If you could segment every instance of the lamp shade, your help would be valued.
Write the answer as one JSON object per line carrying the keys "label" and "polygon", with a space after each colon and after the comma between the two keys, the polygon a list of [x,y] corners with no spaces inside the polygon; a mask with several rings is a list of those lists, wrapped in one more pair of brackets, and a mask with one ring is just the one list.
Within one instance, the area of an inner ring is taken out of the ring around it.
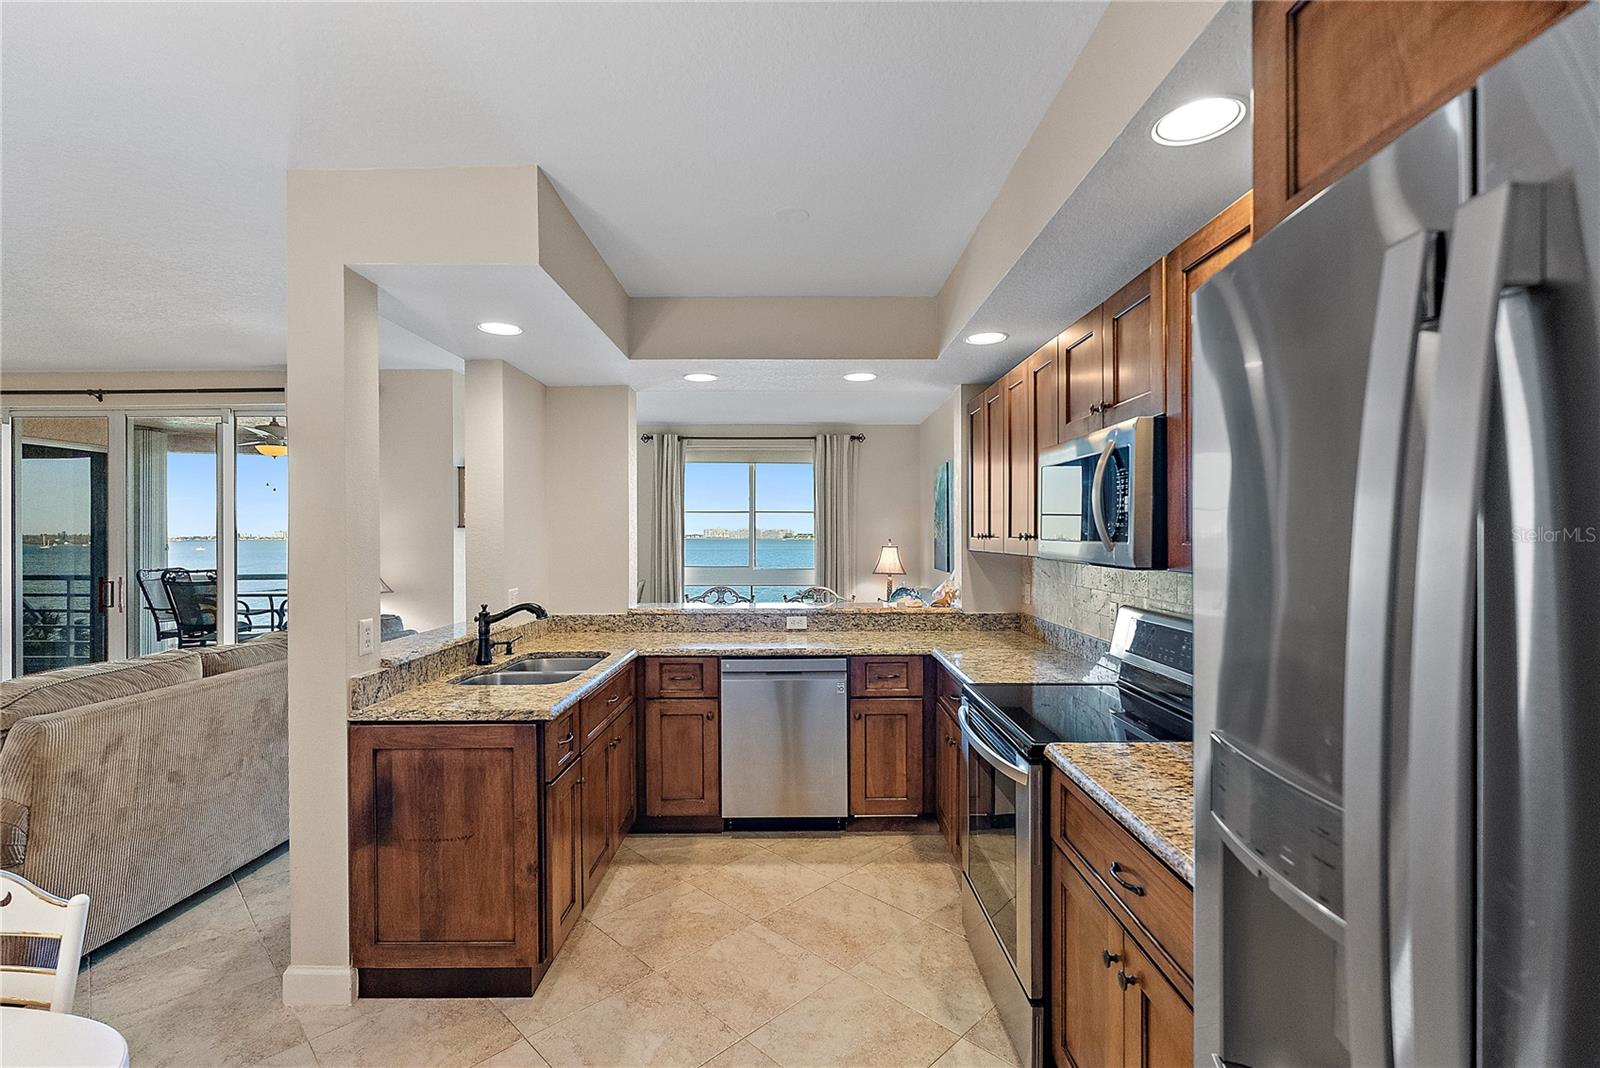
{"label": "lamp shade", "polygon": [[899,548],[890,541],[882,547],[876,564],[873,570],[873,574],[890,575],[901,575],[906,574],[906,570],[902,562]]}

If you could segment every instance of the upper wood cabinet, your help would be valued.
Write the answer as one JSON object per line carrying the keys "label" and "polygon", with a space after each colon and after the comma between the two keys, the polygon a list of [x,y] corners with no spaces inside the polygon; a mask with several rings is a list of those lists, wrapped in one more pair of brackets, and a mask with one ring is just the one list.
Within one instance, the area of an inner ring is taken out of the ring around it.
{"label": "upper wood cabinet", "polygon": [[989,411],[987,422],[988,443],[986,453],[988,465],[988,485],[989,489],[986,530],[986,548],[996,551],[1003,551],[1003,536],[1009,504],[1008,424],[1004,381],[997,383],[984,394],[984,402]]}
{"label": "upper wood cabinet", "polygon": [[1103,394],[1103,355],[1102,310],[1097,306],[1059,336],[1061,398],[1059,408],[1061,422],[1057,437],[1058,443],[1071,441],[1098,428]]}
{"label": "upper wood cabinet", "polygon": [[1253,9],[1254,114],[1253,143],[1255,233],[1261,234],[1445,102],[1470,88],[1480,74],[1581,4],[1575,0],[1429,0],[1423,3],[1394,0],[1354,3],[1331,0],[1256,0]]}
{"label": "upper wood cabinet", "polygon": [[1197,289],[1251,246],[1252,230],[1252,196],[1248,192],[1166,257],[1167,348],[1166,371],[1166,477],[1168,542],[1167,567],[1187,570],[1192,565],[1192,424],[1190,414],[1192,375],[1191,297]]}
{"label": "upper wood cabinet", "polygon": [[1032,381],[1027,362],[1012,370],[1002,381],[1007,428],[1005,461],[1006,503],[1001,548],[1005,553],[1026,555],[1035,523],[1034,465],[1035,445]]}
{"label": "upper wood cabinet", "polygon": [[1165,410],[1165,313],[1162,305],[1163,265],[1160,261],[1133,279],[1102,306],[1102,327],[1104,334],[1101,401],[1099,426],[1110,425],[1140,416],[1159,415]]}
{"label": "upper wood cabinet", "polygon": [[989,409],[985,401],[985,393],[972,397],[967,406],[968,463],[967,468],[967,542],[969,551],[982,551],[986,549],[987,531],[989,516],[989,473],[988,452],[989,440],[988,427]]}

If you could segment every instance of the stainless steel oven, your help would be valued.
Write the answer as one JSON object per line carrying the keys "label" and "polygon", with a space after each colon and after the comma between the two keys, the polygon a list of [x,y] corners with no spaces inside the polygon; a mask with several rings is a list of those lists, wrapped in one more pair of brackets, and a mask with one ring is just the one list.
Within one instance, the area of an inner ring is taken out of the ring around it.
{"label": "stainless steel oven", "polygon": [[1162,567],[1165,563],[1164,428],[1161,417],[1139,417],[1097,431],[1041,453],[1038,486],[1038,535],[1040,556],[1132,568]]}
{"label": "stainless steel oven", "polygon": [[976,704],[964,696],[959,711],[967,789],[964,815],[967,828],[963,857],[964,921],[970,943],[1000,1016],[1025,1066],[1043,1064],[1044,1051],[1044,841],[1045,772],[1042,765],[1031,760]]}

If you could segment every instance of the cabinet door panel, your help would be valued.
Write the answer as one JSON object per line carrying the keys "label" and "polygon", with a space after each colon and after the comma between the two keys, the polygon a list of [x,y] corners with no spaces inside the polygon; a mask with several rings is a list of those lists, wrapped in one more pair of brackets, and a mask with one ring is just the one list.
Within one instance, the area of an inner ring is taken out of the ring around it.
{"label": "cabinet door panel", "polygon": [[611,854],[613,842],[613,820],[610,778],[611,767],[610,756],[612,746],[607,738],[590,747],[583,756],[579,780],[581,815],[581,842],[580,851],[583,868],[583,902],[587,903],[597,888]]}
{"label": "cabinet door panel", "polygon": [[630,706],[615,720],[613,746],[610,752],[610,782],[614,839],[619,842],[629,831],[634,821],[637,807],[637,768],[636,713]]}
{"label": "cabinet door panel", "polygon": [[1192,392],[1191,298],[1197,289],[1246,250],[1251,242],[1252,195],[1247,193],[1166,257],[1167,355],[1166,428],[1168,527],[1167,563],[1170,568],[1189,568],[1192,561],[1192,425],[1190,415]]}
{"label": "cabinet door panel", "polygon": [[539,780],[534,726],[486,725],[358,725],[350,730],[351,951],[359,967],[506,967],[532,964],[538,956],[537,840],[536,801]]}
{"label": "cabinet door panel", "polygon": [[1124,1068],[1186,1068],[1193,1064],[1193,1010],[1130,936],[1123,937],[1125,960],[1122,965],[1128,982],[1122,1009],[1124,1032]]}
{"label": "cabinet door panel", "polygon": [[545,959],[552,959],[578,919],[583,905],[583,859],[581,855],[582,825],[581,780],[583,761],[581,757],[545,788],[545,860],[547,875],[545,885],[547,925]]}
{"label": "cabinet door panel", "polygon": [[1034,442],[1032,380],[1027,364],[1014,368],[1003,380],[1004,404],[1007,422],[1005,470],[1007,504],[1003,532],[1003,550],[1008,554],[1027,555],[1031,533],[1034,526]]}
{"label": "cabinet door panel", "polygon": [[992,552],[1004,552],[1004,534],[1009,503],[1008,428],[1004,382],[993,385],[984,395],[984,403],[988,411],[986,426],[988,438],[986,453],[988,468],[988,514],[985,527],[984,550]]}
{"label": "cabinet door panel", "polygon": [[1052,850],[1052,864],[1051,1040],[1057,1066],[1115,1066],[1124,1063],[1124,997],[1117,981],[1117,970],[1122,962],[1124,934],[1118,923],[1063,854]]}
{"label": "cabinet door panel", "polygon": [[967,512],[968,548],[973,551],[984,550],[989,516],[989,468],[988,451],[989,441],[988,422],[989,410],[982,395],[974,397],[968,408],[968,479]]}
{"label": "cabinet door panel", "polygon": [[1025,367],[1029,380],[1029,396],[1031,407],[1032,446],[1029,452],[1027,479],[1029,498],[1028,554],[1036,556],[1038,543],[1038,519],[1037,514],[1039,458],[1042,453],[1060,443],[1060,434],[1062,427],[1060,357],[1058,339],[1053,339],[1032,356]]}
{"label": "cabinet door panel", "polygon": [[1162,304],[1162,264],[1158,263],[1128,283],[1103,306],[1104,345],[1104,423],[1113,424],[1139,416],[1159,415],[1164,409],[1165,379],[1164,320]]}
{"label": "cabinet door panel", "polygon": [[720,816],[720,718],[717,700],[652,700],[645,703],[645,750],[646,784],[645,815],[650,816]]}
{"label": "cabinet door panel", "polygon": [[923,701],[918,698],[855,700],[851,701],[850,752],[851,811],[853,815],[918,815],[922,810],[923,767]]}
{"label": "cabinet door panel", "polygon": [[1061,442],[1068,442],[1103,426],[1100,410],[1104,394],[1101,308],[1092,310],[1060,336],[1061,366],[1061,428],[1058,437]]}

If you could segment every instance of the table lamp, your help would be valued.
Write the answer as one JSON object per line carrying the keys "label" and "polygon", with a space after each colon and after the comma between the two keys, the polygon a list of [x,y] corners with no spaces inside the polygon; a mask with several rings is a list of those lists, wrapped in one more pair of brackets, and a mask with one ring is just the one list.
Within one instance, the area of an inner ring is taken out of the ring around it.
{"label": "table lamp", "polygon": [[889,602],[894,586],[894,576],[907,574],[900,557],[899,547],[895,546],[891,538],[880,550],[880,554],[872,573],[887,576],[885,602]]}

